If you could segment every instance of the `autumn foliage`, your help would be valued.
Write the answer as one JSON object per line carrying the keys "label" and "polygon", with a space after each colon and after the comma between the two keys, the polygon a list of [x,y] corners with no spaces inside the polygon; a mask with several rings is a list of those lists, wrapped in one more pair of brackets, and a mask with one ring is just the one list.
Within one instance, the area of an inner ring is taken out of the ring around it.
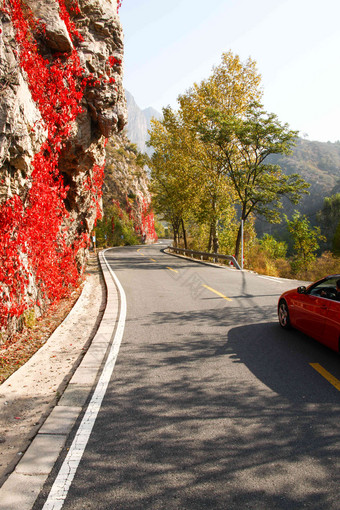
{"label": "autumn foliage", "polygon": [[[56,302],[67,295],[79,283],[80,273],[76,260],[79,250],[88,246],[89,238],[87,233],[81,233],[70,245],[64,220],[70,216],[64,204],[68,188],[59,172],[58,165],[61,152],[70,135],[71,125],[82,110],[81,101],[86,86],[95,86],[83,72],[76,49],[69,54],[62,54],[54,58],[52,62],[40,55],[35,36],[45,28],[19,0],[7,0],[3,8],[11,18],[14,25],[20,65],[27,78],[31,95],[41,114],[43,128],[46,132],[46,139],[31,163],[32,167],[28,192],[24,198],[18,195],[13,196],[0,206],[0,328],[5,329],[10,317],[19,317],[26,309],[38,306],[43,302]],[[103,167],[95,166],[92,170],[92,177],[88,179],[86,186],[92,197],[92,205],[100,216],[100,201],[103,178]],[[66,8],[63,0],[59,0],[60,14],[65,23],[73,42],[81,38]],[[38,293],[26,292],[30,285],[38,289]],[[73,4],[72,10],[77,12],[78,6]],[[110,57],[110,65],[114,64],[114,57]]]}

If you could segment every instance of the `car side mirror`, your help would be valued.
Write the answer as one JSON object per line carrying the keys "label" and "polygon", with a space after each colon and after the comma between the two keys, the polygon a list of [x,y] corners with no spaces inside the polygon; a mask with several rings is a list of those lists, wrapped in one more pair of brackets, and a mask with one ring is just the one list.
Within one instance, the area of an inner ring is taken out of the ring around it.
{"label": "car side mirror", "polygon": [[306,294],[306,292],[307,290],[305,286],[301,286],[297,288],[297,292],[300,294]]}

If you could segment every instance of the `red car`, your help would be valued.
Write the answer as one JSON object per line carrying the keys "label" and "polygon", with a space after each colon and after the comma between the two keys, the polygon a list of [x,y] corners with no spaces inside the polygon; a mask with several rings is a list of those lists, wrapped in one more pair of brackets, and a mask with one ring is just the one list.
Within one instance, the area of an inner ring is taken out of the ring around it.
{"label": "red car", "polygon": [[334,350],[340,353],[340,274],[328,276],[306,287],[302,286],[294,290],[284,292],[279,299],[278,306],[278,312],[279,322],[282,327],[286,329],[292,326]]}

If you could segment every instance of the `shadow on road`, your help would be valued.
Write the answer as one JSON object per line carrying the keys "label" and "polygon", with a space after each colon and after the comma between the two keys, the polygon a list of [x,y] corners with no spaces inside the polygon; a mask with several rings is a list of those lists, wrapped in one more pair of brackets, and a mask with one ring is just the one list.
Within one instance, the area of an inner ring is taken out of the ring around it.
{"label": "shadow on road", "polygon": [[[318,375],[306,367],[306,352],[331,362],[333,354],[297,332],[285,333],[273,321],[233,327],[232,308],[229,315],[220,315],[219,334],[209,335],[196,331],[194,337],[185,334],[161,341],[150,340],[149,346],[136,340],[123,346],[113,379],[84,458],[81,471],[77,474],[64,510],[93,509],[142,510],[251,509],[290,510],[303,508],[333,510],[337,509],[338,475],[335,469],[339,453],[339,437],[335,424],[340,420],[340,406],[331,391],[316,392]],[[167,324],[189,318],[199,323],[199,313],[186,311],[183,315],[157,314],[166,331]],[[216,322],[216,315],[224,310],[207,310],[205,320]],[[152,317],[145,317],[147,324]]]}

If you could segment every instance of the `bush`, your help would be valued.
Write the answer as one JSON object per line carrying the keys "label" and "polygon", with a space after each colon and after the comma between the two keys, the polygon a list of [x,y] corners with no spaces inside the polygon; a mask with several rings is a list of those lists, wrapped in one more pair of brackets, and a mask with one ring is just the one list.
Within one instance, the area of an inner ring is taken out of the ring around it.
{"label": "bush", "polygon": [[97,222],[96,231],[97,246],[100,247],[129,245],[135,245],[140,243],[140,239],[135,232],[134,227],[133,220],[131,220],[126,212],[122,210],[118,204],[114,204],[104,210],[103,218]]}
{"label": "bush", "polygon": [[254,271],[259,274],[269,275],[274,276],[280,276],[279,271],[277,267],[275,259],[270,258],[266,252],[262,249],[261,245],[257,244],[248,252],[245,264],[246,268]]}
{"label": "bush", "polygon": [[340,273],[340,258],[335,256],[329,251],[325,252],[316,260],[314,265],[306,271],[302,271],[298,273],[298,279],[309,281],[314,281],[320,279],[329,274],[335,274]]}
{"label": "bush", "polygon": [[255,271],[256,273],[265,275],[286,278],[292,278],[305,281],[314,281],[320,279],[329,274],[335,274],[340,273],[340,258],[335,256],[330,252],[324,252],[320,257],[316,259],[312,266],[307,270],[294,271],[293,259],[279,258],[273,260],[263,249],[260,244],[256,244],[248,255],[245,266],[248,269]]}
{"label": "bush", "polygon": [[273,237],[266,233],[260,241],[260,245],[262,250],[269,256],[274,259],[284,259],[286,256],[288,247],[286,243],[278,241]]}
{"label": "bush", "polygon": [[290,260],[284,258],[280,258],[275,260],[275,264],[277,269],[278,274],[276,275],[282,278],[291,278],[293,277],[291,265]]}
{"label": "bush", "polygon": [[254,242],[247,252],[245,264],[247,268],[252,270],[260,274],[289,278],[292,273],[290,261],[285,258],[287,247],[286,243],[277,241],[271,236],[269,234],[265,234],[262,239],[262,240]]}
{"label": "bush", "polygon": [[155,227],[156,233],[159,239],[160,238],[164,238],[166,237],[166,233],[164,225],[159,221],[156,218],[155,221]]}

